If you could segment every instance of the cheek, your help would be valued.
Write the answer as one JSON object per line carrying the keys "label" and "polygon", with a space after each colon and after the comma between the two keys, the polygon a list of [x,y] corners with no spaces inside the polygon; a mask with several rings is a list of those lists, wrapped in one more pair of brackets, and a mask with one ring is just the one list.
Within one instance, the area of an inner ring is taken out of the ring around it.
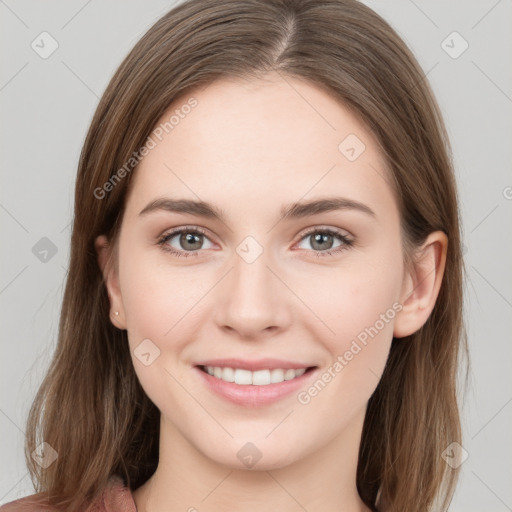
{"label": "cheek", "polygon": [[[332,272],[321,288],[324,292],[310,295],[312,307],[329,330],[320,327],[316,338],[322,340],[331,360],[326,362],[329,367],[335,360],[339,363],[333,370],[336,375],[344,373],[343,380],[364,395],[369,395],[377,384],[385,365],[391,344],[395,318],[401,307],[399,301],[403,269],[401,255],[391,252],[378,258],[348,266],[346,270]],[[320,329],[324,334],[320,336]]]}
{"label": "cheek", "polygon": [[[398,287],[393,279],[359,281],[354,274],[343,283],[339,282],[336,291],[324,304],[325,322],[336,332],[321,335],[316,337],[324,346],[329,354],[323,365],[317,379],[310,387],[303,390],[297,398],[307,412],[311,429],[327,428],[333,436],[356,415],[366,404],[378,385],[388,357],[392,340],[394,319],[401,306],[396,300]],[[308,414],[315,409],[315,415]]]}
{"label": "cheek", "polygon": [[[395,309],[392,305],[399,299],[402,283],[402,263],[398,257],[391,256],[387,259],[381,258],[379,264],[365,260],[352,265],[348,264],[345,268],[332,269],[307,281],[301,291],[304,296],[308,296],[317,316],[321,318],[330,329],[334,346],[356,336],[366,328],[377,324],[378,330],[392,331]],[[384,326],[380,321],[386,313]]]}
{"label": "cheek", "polygon": [[128,338],[134,368],[141,385],[154,404],[161,410],[165,410],[170,402],[179,410],[190,408],[186,394],[176,382],[181,382],[185,377],[185,368],[177,363],[184,347],[192,335],[186,331],[195,324],[191,319],[194,315],[193,303],[197,303],[200,283],[184,283],[176,269],[171,273],[168,268],[163,267],[142,252],[132,251],[129,256],[120,261],[119,271]]}
{"label": "cheek", "polygon": [[[204,312],[202,297],[215,285],[214,281],[210,282],[205,277],[178,267],[166,264],[165,258],[157,257],[149,251],[134,250],[120,259],[119,274],[130,349],[135,370],[143,387],[150,398],[158,405],[172,396],[175,403],[180,403],[184,398],[173,378],[181,381],[187,366],[181,364],[184,350],[197,335],[197,329],[203,319],[198,317]],[[139,355],[150,353],[149,359],[155,357],[153,362],[146,366]]]}
{"label": "cheek", "polygon": [[123,302],[126,317],[127,329],[134,341],[138,339],[150,338],[164,342],[170,339],[174,339],[174,329],[182,331],[194,315],[194,307],[203,293],[204,283],[190,279],[191,275],[187,273],[187,280],[177,267],[173,269],[163,263],[161,257],[157,263],[148,253],[133,251],[130,256],[120,261],[120,277]]}

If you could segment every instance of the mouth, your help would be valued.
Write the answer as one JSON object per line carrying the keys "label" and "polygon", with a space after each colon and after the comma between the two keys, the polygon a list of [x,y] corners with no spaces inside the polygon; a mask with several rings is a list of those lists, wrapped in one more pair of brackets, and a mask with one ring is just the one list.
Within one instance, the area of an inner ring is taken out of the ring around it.
{"label": "mouth", "polygon": [[269,406],[295,394],[302,388],[310,384],[319,371],[319,366],[307,366],[302,363],[270,359],[255,361],[246,361],[238,359],[207,360],[193,366],[207,390],[215,395],[236,405],[246,408],[257,408]]}
{"label": "mouth", "polygon": [[296,368],[269,368],[252,371],[247,369],[224,366],[198,365],[197,367],[202,371],[219,380],[229,383],[234,383],[241,386],[246,386],[250,385],[257,386],[267,386],[273,384],[279,384],[283,382],[293,380],[298,378],[305,374],[314,370],[316,366]]}

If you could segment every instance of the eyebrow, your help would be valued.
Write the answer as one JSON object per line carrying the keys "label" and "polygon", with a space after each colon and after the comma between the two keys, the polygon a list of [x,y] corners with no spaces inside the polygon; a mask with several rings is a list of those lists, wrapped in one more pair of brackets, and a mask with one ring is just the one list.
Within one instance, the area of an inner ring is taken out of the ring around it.
{"label": "eyebrow", "polygon": [[[280,211],[282,219],[294,219],[307,217],[325,212],[341,210],[354,210],[362,212],[376,218],[375,212],[369,207],[363,203],[346,198],[338,197],[328,197],[320,199],[291,203],[283,206]],[[185,199],[159,198],[149,202],[139,214],[141,216],[157,211],[165,211],[189,214],[206,218],[218,220],[226,224],[226,216],[223,210],[208,202]]]}

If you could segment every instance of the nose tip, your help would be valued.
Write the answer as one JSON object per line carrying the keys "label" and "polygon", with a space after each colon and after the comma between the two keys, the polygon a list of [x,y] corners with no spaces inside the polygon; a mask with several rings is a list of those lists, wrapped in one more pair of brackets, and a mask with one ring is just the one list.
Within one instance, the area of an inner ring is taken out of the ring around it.
{"label": "nose tip", "polygon": [[[236,256],[233,268],[225,278],[223,286],[220,288],[217,302],[216,319],[219,326],[230,332],[237,332],[242,338],[253,338],[263,333],[267,334],[274,333],[288,323],[285,300],[282,296],[283,285],[270,269],[262,250],[259,256],[250,263],[242,256]],[[248,239],[247,244],[248,251],[244,254],[255,255],[257,247]]]}

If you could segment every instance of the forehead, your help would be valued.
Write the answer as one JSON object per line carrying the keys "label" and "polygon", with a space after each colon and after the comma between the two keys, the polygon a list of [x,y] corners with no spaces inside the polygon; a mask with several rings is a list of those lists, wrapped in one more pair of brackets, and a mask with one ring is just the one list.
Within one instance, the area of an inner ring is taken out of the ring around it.
{"label": "forehead", "polygon": [[206,199],[221,203],[226,211],[235,198],[243,194],[246,209],[275,200],[277,209],[283,203],[334,192],[361,200],[370,195],[377,196],[394,206],[393,194],[384,159],[373,136],[346,107],[318,87],[298,79],[271,74],[262,80],[222,79],[178,97],[157,123],[151,136],[154,146],[142,160],[135,172],[130,202],[142,207],[150,199],[164,195]]}

